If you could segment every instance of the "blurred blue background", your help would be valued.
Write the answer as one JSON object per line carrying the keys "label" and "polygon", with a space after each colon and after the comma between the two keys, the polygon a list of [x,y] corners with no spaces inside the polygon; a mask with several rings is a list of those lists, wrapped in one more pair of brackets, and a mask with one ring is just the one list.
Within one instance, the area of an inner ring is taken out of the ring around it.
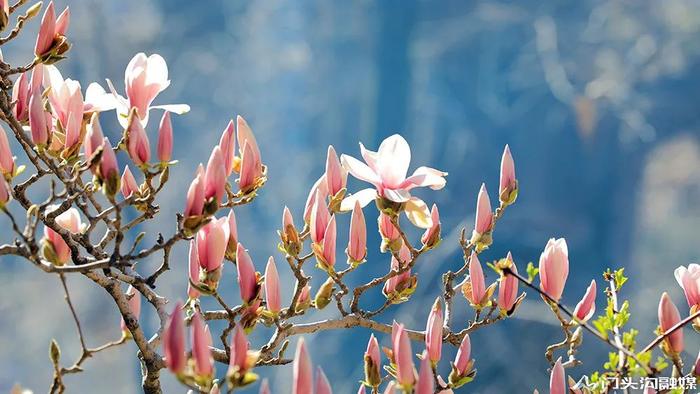
{"label": "blurred blue background", "polygon": [[[309,187],[323,171],[326,146],[359,157],[358,141],[373,149],[387,136],[400,132],[413,147],[412,168],[425,164],[450,172],[445,190],[419,192],[422,198],[441,207],[444,242],[418,262],[419,286],[412,302],[391,308],[381,319],[387,323],[396,318],[412,328],[423,329],[431,302],[439,293],[440,273],[462,264],[457,239],[460,227],[471,229],[478,187],[485,181],[495,202],[502,146],[510,144],[520,185],[520,198],[499,223],[493,247],[483,254],[482,261],[495,260],[511,250],[519,267],[536,260],[549,237],[567,238],[572,268],[563,302],[574,306],[590,280],[607,267],[625,267],[632,278],[622,296],[632,300],[633,322],[641,328],[640,343],[652,339],[659,294],[666,288],[685,315],[688,307],[673,277],[673,268],[699,259],[700,229],[700,0],[635,1],[424,1],[205,1],[163,0],[58,1],[58,9],[70,3],[72,14],[69,36],[74,45],[67,60],[58,64],[64,75],[87,83],[111,78],[122,91],[124,67],[136,52],[159,53],[168,61],[172,83],[156,103],[189,103],[193,111],[173,119],[176,141],[171,184],[159,201],[163,212],[159,220],[140,227],[152,240],[157,232],[172,235],[175,213],[183,208],[185,193],[198,162],[205,161],[229,119],[241,113],[252,126],[269,169],[269,181],[255,203],[236,210],[241,241],[249,248],[260,272],[271,253],[282,262],[275,246],[283,206],[288,204],[299,222]],[[65,364],[76,358],[80,346],[57,279],[21,261],[3,256],[0,289],[0,391],[5,392],[16,382],[41,393],[52,379],[47,347],[52,336],[61,344]],[[516,317],[471,335],[478,377],[463,393],[532,392],[533,388],[546,389],[548,378],[543,350],[562,335],[539,298],[530,293]],[[322,365],[339,393],[354,392],[362,376],[361,359],[370,331],[360,329],[307,336],[314,364]],[[86,372],[65,378],[69,392],[131,393],[140,391],[140,376],[133,343],[97,355],[85,363]],[[119,337],[118,315],[103,291],[77,275],[69,279],[90,347]],[[377,252],[379,237],[374,230],[375,208],[366,209],[371,243],[370,259],[349,280],[355,284],[386,272],[390,258]],[[183,244],[157,290],[171,299],[186,298],[186,250]],[[3,48],[5,60],[15,65],[30,62],[38,20],[26,27],[23,37]],[[607,348],[585,336],[584,364],[568,372],[577,376],[602,368]],[[273,391],[285,392],[292,373],[290,366],[257,371],[270,378]],[[234,270],[227,266],[221,287],[228,302],[238,302]],[[457,298],[455,323],[462,326],[473,314],[464,299]],[[697,334],[687,329],[687,362],[694,360],[699,343]],[[102,116],[103,127],[114,141],[120,133],[112,113]],[[150,334],[157,324],[153,310],[144,306],[142,322]],[[185,392],[167,372],[162,373],[165,392]],[[139,270],[145,274],[157,268],[158,258],[140,262]],[[288,270],[280,269],[288,298],[294,282]],[[269,331],[262,330],[250,339],[256,348],[265,343]],[[300,320],[335,317],[331,307]],[[379,305],[383,298],[377,291],[368,298],[367,306]],[[448,351],[440,368],[446,376],[453,351]],[[316,289],[323,276],[310,267]],[[154,121],[148,131],[155,146]],[[351,191],[362,186],[351,180]]]}

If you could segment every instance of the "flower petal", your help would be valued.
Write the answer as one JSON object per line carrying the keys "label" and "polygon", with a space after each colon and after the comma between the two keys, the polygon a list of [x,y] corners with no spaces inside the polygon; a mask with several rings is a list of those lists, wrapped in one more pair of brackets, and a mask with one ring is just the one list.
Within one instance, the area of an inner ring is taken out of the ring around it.
{"label": "flower petal", "polygon": [[384,189],[382,193],[383,196],[388,199],[395,202],[402,203],[408,201],[411,197],[410,193],[405,189]]}
{"label": "flower petal", "polygon": [[378,175],[367,165],[358,160],[353,157],[346,155],[341,155],[341,163],[344,168],[351,174],[358,179],[368,182],[372,184],[377,187],[382,183]]}
{"label": "flower petal", "polygon": [[415,170],[413,174],[402,183],[400,186],[409,190],[415,187],[429,187],[434,190],[440,190],[446,185],[446,181],[444,178],[448,173],[428,167],[420,167]]}
{"label": "flower petal", "polygon": [[160,109],[173,113],[180,115],[186,113],[190,111],[190,106],[186,104],[167,104],[165,105],[161,105],[151,106],[150,109]]}
{"label": "flower petal", "polygon": [[340,210],[344,212],[354,210],[355,202],[359,203],[361,207],[364,207],[377,198],[377,194],[376,190],[371,188],[367,188],[359,191],[343,199],[341,203]]}
{"label": "flower petal", "polygon": [[416,197],[412,197],[406,202],[405,209],[405,213],[409,220],[417,227],[427,229],[433,226],[432,220],[430,211],[426,203],[422,200]]}
{"label": "flower petal", "polygon": [[372,170],[376,172],[376,168],[377,168],[376,164],[378,159],[378,153],[367,149],[365,147],[362,143],[358,144],[360,145],[361,154],[363,158],[367,164]]}
{"label": "flower petal", "polygon": [[378,150],[377,171],[385,187],[397,187],[405,180],[410,162],[411,156],[410,148],[407,142],[402,136],[396,134],[389,137],[382,142]]}

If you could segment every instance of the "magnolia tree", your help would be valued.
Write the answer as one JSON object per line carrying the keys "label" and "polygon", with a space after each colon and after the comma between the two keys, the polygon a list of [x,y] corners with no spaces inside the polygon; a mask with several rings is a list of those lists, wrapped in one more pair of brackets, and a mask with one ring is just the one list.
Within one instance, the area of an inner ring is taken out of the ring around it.
{"label": "magnolia tree", "polygon": [[[302,335],[361,327],[371,330],[364,358],[358,393],[450,393],[474,380],[479,357],[473,358],[469,334],[515,315],[527,291],[543,300],[560,326],[562,338],[546,347],[544,356],[551,366],[550,393],[599,393],[612,391],[622,383],[642,377],[669,384],[658,391],[689,389],[700,372],[700,361],[682,358],[685,325],[700,329],[700,265],[677,268],[675,275],[686,296],[690,312],[682,315],[666,293],[661,295],[658,309],[659,327],[652,342],[639,347],[637,330],[627,327],[630,305],[619,293],[627,280],[622,269],[607,272],[591,284],[573,309],[561,303],[569,268],[566,239],[549,239],[536,266],[530,263],[523,275],[511,256],[489,256],[490,264],[479,260],[493,242],[496,223],[517,199],[518,187],[513,159],[507,145],[501,159],[498,205],[494,211],[484,184],[477,195],[474,229],[463,229],[459,241],[464,261],[443,273],[440,294],[432,305],[412,305],[430,311],[425,328],[383,323],[379,317],[395,304],[409,302],[420,281],[411,268],[442,241],[438,208],[410,194],[414,188],[443,189],[447,173],[428,167],[419,167],[408,177],[411,153],[408,143],[399,135],[390,136],[374,152],[359,144],[362,160],[328,149],[325,171],[311,188],[303,213],[281,208],[280,241],[265,265],[252,261],[243,239],[238,238],[235,212],[260,194],[268,175],[251,128],[241,116],[227,125],[206,163],[197,166],[172,235],[159,235],[153,245],[145,245],[137,226],[159,215],[158,196],[168,182],[173,138],[170,114],[187,112],[187,105],[152,105],[157,95],[169,85],[167,65],[160,55],[136,54],[126,67],[124,96],[107,80],[108,90],[93,82],[83,93],[79,82],[63,78],[54,64],[64,58],[70,49],[68,8],[58,16],[50,2],[43,14],[32,63],[19,67],[0,61],[0,115],[6,127],[0,133],[0,207],[9,220],[7,231],[15,240],[0,247],[0,254],[18,256],[41,270],[60,279],[82,348],[76,360],[65,360],[55,339],[47,342],[54,372],[50,392],[65,392],[64,376],[81,372],[94,355],[133,340],[138,350],[134,361],[141,364],[143,391],[161,393],[160,375],[168,372],[192,392],[217,393],[257,385],[262,394],[274,390],[255,374],[261,365],[293,368],[292,393],[332,393],[330,381],[320,367],[314,368]],[[75,310],[65,278],[76,275],[101,287],[112,299],[121,316],[121,339],[92,348]],[[577,356],[584,339],[605,342],[611,353],[600,371],[588,376],[567,377],[566,370],[581,364]],[[16,24],[0,41],[0,45],[17,38],[26,22],[40,14],[41,2],[22,10],[25,0],[1,1],[0,28],[7,29],[16,16]],[[164,299],[155,289],[161,275],[176,275],[187,288],[185,303]],[[387,261],[367,261],[367,222],[376,221]],[[99,118],[115,111],[122,128],[119,142],[104,137]],[[180,242],[189,244],[189,266],[171,264],[171,251]],[[337,215],[350,215],[348,245],[337,245]],[[278,269],[290,269],[295,282],[293,294],[281,293]],[[300,323],[300,317],[324,308],[336,308],[333,318]],[[263,325],[274,332],[265,342],[250,343],[246,336]],[[370,279],[362,272],[365,264],[386,264],[386,275]],[[219,287],[238,286],[241,304],[222,298]],[[140,315],[156,315],[160,324],[151,333],[139,324]],[[453,319],[453,308],[472,308],[475,315],[468,322]],[[370,187],[352,192],[345,188],[348,173]],[[161,259],[158,268],[136,267],[138,261],[152,256]],[[364,295],[381,292],[386,301],[372,308]],[[223,270],[236,270],[237,284],[220,282]],[[458,348],[454,361],[442,357],[442,346]],[[216,320],[225,322],[223,332],[212,333],[207,323]],[[199,301],[210,296],[220,307],[207,311]],[[157,132],[156,157],[152,158],[149,134]],[[374,202],[379,216],[366,218],[365,207]],[[17,140],[22,152],[12,152],[6,132]],[[326,281],[315,290],[309,286],[312,274]],[[494,270],[498,280],[487,284],[483,270]],[[379,336],[388,336],[390,347],[379,350]],[[419,239],[411,239],[412,226],[425,230]],[[15,164],[15,154],[25,156],[28,168]],[[217,375],[216,362],[229,366],[225,374]],[[151,111],[164,113],[155,127]],[[287,353],[289,342],[295,342],[296,351]],[[46,194],[39,200],[29,199],[40,192]],[[135,219],[124,220],[127,209]],[[350,285],[351,275],[360,285]],[[596,317],[596,303],[603,311]]]}

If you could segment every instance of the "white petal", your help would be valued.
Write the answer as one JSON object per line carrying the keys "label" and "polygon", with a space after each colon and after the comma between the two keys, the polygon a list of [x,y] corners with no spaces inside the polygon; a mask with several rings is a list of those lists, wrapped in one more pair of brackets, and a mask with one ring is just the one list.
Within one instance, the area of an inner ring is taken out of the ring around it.
{"label": "white petal", "polygon": [[162,109],[166,111],[180,115],[186,113],[190,111],[190,106],[186,104],[169,104],[167,105],[161,105],[151,106],[150,109]]}
{"label": "white petal", "polygon": [[420,167],[415,170],[413,174],[403,182],[402,186],[410,190],[412,187],[429,187],[434,190],[439,190],[445,187],[446,181],[444,177],[447,173],[428,167]]}
{"label": "white petal", "polygon": [[359,191],[343,199],[341,203],[340,210],[344,212],[352,211],[357,201],[361,207],[364,207],[377,198],[377,193],[375,189],[369,188]]}
{"label": "white petal", "polygon": [[367,164],[372,170],[376,172],[377,168],[376,164],[378,159],[378,153],[367,149],[365,147],[362,143],[358,144],[360,145],[361,154],[363,158]]}
{"label": "white petal", "polygon": [[389,137],[382,142],[378,151],[377,170],[382,180],[384,186],[392,187],[396,187],[405,180],[410,162],[411,156],[410,148],[407,142],[402,136],[396,134]]}
{"label": "white petal", "polygon": [[383,189],[383,196],[388,199],[392,201],[400,203],[408,201],[411,197],[410,193],[405,189]]}
{"label": "white petal", "polygon": [[112,93],[107,93],[101,85],[93,82],[88,87],[86,91],[85,101],[85,105],[90,107],[86,110],[99,112],[114,109],[118,106],[118,100]]}
{"label": "white petal", "polygon": [[343,167],[351,174],[358,179],[371,183],[376,186],[380,186],[381,182],[379,177],[370,167],[363,163],[353,157],[343,154],[340,159]]}
{"label": "white petal", "polygon": [[157,54],[153,54],[147,58],[147,64],[146,85],[155,84],[160,85],[160,91],[164,90],[170,83],[168,79],[168,70],[167,65],[163,57]]}
{"label": "white petal", "polygon": [[416,197],[412,197],[406,202],[405,209],[405,213],[409,220],[417,227],[427,229],[432,227],[432,220],[431,216],[430,211],[426,203],[422,200]]}

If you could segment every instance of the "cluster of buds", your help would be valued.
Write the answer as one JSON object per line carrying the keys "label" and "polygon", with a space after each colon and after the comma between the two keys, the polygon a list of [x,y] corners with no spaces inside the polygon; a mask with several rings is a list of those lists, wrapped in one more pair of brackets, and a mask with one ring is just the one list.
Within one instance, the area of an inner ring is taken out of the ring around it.
{"label": "cluster of buds", "polygon": [[213,386],[214,370],[214,362],[211,353],[212,340],[208,325],[204,323],[200,314],[196,311],[191,317],[190,327],[192,352],[190,358],[185,351],[185,325],[183,315],[183,304],[178,301],[163,332],[163,344],[165,359],[165,363],[169,370],[173,372],[179,380],[188,385],[196,385],[208,391]]}
{"label": "cluster of buds", "polygon": [[[264,184],[266,170],[262,163],[257,143],[250,127],[242,117],[238,116],[236,125],[237,137],[239,145],[239,155],[235,153],[235,140],[233,134],[233,121],[231,121],[223,132],[219,145],[215,146],[211,153],[206,169],[201,163],[197,169],[195,177],[188,189],[184,214],[184,230],[191,231],[196,229],[210,216],[214,214],[224,202],[224,195],[227,194],[230,199],[235,196],[242,197],[254,195],[255,191]],[[235,195],[231,192],[227,179],[234,172],[239,174],[238,184],[239,192]]]}

